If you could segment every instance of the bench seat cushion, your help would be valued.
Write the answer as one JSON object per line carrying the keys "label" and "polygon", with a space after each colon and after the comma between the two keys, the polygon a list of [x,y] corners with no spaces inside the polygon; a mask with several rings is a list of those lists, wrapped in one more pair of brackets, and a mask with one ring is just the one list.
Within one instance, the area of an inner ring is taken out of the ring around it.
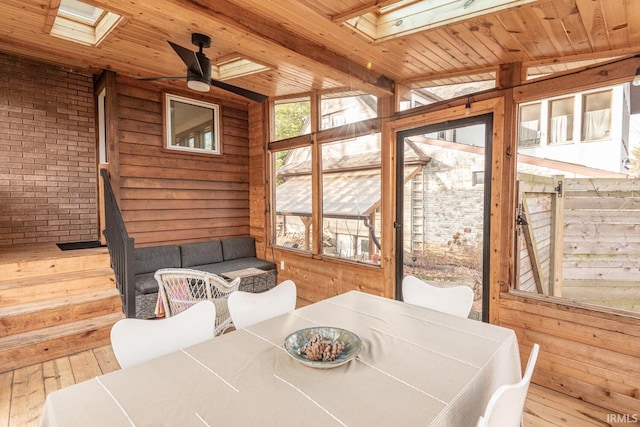
{"label": "bench seat cushion", "polygon": [[157,270],[165,268],[189,268],[215,274],[219,276],[223,273],[253,267],[268,271],[277,271],[274,263],[256,258],[255,239],[251,237],[240,237],[228,239],[184,244],[180,246],[173,245],[139,248],[135,249],[136,259],[135,265],[136,271],[135,286],[137,294],[150,294],[158,292],[158,285],[154,275]]}
{"label": "bench seat cushion", "polygon": [[222,240],[222,248],[224,261],[246,258],[256,257],[255,240],[253,237],[238,237]]}
{"label": "bench seat cushion", "polygon": [[169,245],[165,246],[161,246],[138,248],[135,249],[135,258],[136,256],[135,267],[136,275],[147,273],[155,273],[158,269],[165,268],[177,268],[181,267],[180,247],[176,245]]}
{"label": "bench seat cushion", "polygon": [[189,268],[194,266],[210,264],[221,262],[223,261],[222,243],[218,240],[213,241],[192,243],[184,244],[180,246],[181,260],[181,264],[182,268]]}
{"label": "bench seat cushion", "polygon": [[153,273],[145,273],[136,275],[135,283],[136,293],[139,294],[143,294],[158,293],[158,284],[154,276],[155,272]]}

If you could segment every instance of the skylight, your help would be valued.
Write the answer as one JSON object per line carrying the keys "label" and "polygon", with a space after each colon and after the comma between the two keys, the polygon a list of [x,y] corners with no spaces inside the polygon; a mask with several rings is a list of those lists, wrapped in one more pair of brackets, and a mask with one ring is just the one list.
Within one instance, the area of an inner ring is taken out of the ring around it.
{"label": "skylight", "polygon": [[378,1],[338,15],[333,18],[334,22],[342,22],[373,41],[381,41],[417,32],[480,15],[485,14],[531,2],[536,0],[399,0],[397,1]]}
{"label": "skylight", "polygon": [[245,76],[267,71],[273,69],[273,67],[259,62],[253,59],[237,54],[233,54],[216,60],[212,67],[212,78],[219,80],[226,80]]}
{"label": "skylight", "polygon": [[58,15],[87,25],[94,26],[98,20],[104,13],[103,9],[75,0],[61,0],[58,11]]}
{"label": "skylight", "polygon": [[82,2],[78,0],[61,0],[57,10],[53,9],[49,12],[55,15],[50,32],[51,35],[83,44],[97,46],[115,26],[120,21],[121,16],[117,14]]}

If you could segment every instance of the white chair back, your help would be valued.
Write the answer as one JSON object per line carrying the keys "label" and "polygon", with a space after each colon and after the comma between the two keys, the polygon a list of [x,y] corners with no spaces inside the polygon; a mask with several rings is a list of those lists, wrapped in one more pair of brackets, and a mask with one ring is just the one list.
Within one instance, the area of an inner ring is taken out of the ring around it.
{"label": "white chair back", "polygon": [[228,305],[233,324],[236,329],[243,329],[253,324],[293,311],[296,305],[297,291],[295,283],[290,280],[286,280],[269,290],[261,293],[254,293],[241,291],[237,291],[228,296]]}
{"label": "white chair back", "polygon": [[166,319],[150,320],[130,318],[118,320],[111,329],[111,342],[114,353],[121,367],[126,368],[143,362],[204,341],[214,337],[214,324],[216,317],[216,308],[212,301],[202,301],[177,315]]}
{"label": "white chair back", "polygon": [[174,268],[157,270],[154,276],[159,286],[159,293],[165,312],[165,317],[171,317],[189,308],[200,301],[209,300],[215,304],[217,317],[215,323],[217,336],[222,333],[232,325],[227,305],[227,298],[230,293],[238,290],[241,278],[237,278],[230,282],[215,274],[202,271],[184,268]]}
{"label": "white chair back", "polygon": [[495,391],[487,405],[484,415],[479,418],[477,427],[517,427],[522,425],[523,412],[527,394],[538,355],[539,351],[539,345],[534,343],[529,357],[523,377],[518,383],[509,385],[504,385],[500,387]]}
{"label": "white chair back", "polygon": [[472,289],[467,286],[440,287],[429,284],[411,275],[406,275],[402,282],[402,289],[403,301],[410,304],[417,305],[461,317],[468,317],[473,303],[474,294]]}

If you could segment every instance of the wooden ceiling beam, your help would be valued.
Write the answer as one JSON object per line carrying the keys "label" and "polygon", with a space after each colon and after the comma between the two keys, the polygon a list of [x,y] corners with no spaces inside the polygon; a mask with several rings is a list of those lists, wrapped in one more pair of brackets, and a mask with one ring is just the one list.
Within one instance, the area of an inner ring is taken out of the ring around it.
{"label": "wooden ceiling beam", "polygon": [[488,67],[484,68],[479,68],[471,70],[463,70],[455,72],[451,72],[418,76],[397,82],[399,84],[415,87],[419,87],[426,84],[427,85],[432,82],[460,78],[466,78],[469,82],[482,80],[482,78],[474,78],[474,76],[486,76],[491,74],[495,75],[497,71],[498,67]]}
{"label": "wooden ceiling beam", "polygon": [[378,9],[387,6],[388,6],[399,2],[403,0],[376,0],[336,15],[331,18],[333,22],[340,23],[350,19]]}
{"label": "wooden ceiling beam", "polygon": [[[172,0],[172,2],[186,9],[204,16],[208,15],[215,20],[272,43],[309,59],[316,65],[328,66],[345,75],[354,86],[359,86],[367,92],[377,95],[391,95],[394,91],[394,81],[383,75],[368,69],[366,65],[359,64],[337,53],[330,51],[327,47],[311,41],[268,20],[236,5],[225,2],[206,3],[196,0]],[[334,79],[339,80],[334,75]]]}

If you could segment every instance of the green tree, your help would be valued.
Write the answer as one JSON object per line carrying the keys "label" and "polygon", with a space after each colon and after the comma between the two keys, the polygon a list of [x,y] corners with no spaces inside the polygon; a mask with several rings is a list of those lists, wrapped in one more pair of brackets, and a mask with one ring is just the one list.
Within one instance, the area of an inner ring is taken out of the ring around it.
{"label": "green tree", "polygon": [[[282,150],[284,151],[279,151],[275,153],[275,169],[278,170],[283,164],[286,157],[289,152],[289,150]],[[280,177],[276,177],[276,187],[284,183],[284,179]]]}
{"label": "green tree", "polygon": [[305,125],[308,121],[310,116],[310,103],[307,101],[277,104],[274,109],[275,119],[275,140],[280,140],[293,137],[300,135]]}

